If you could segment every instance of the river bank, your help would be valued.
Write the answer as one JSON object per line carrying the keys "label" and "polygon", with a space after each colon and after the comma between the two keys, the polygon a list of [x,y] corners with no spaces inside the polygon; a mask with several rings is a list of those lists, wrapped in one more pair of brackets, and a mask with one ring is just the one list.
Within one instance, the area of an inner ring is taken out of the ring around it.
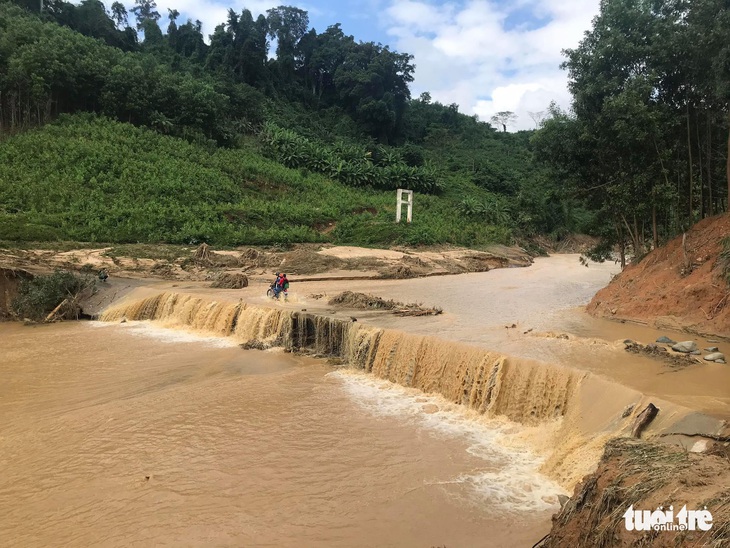
{"label": "river bank", "polygon": [[730,215],[723,214],[704,219],[696,224],[685,234],[652,251],[635,263],[631,264],[604,288],[598,291],[586,308],[590,314],[599,317],[630,321],[661,329],[679,330],[712,338],[718,336],[730,340],[730,285],[728,285],[730,269]]}
{"label": "river bank", "polygon": [[121,245],[98,248],[81,248],[68,244],[53,248],[12,248],[0,249],[0,267],[27,269],[31,271],[47,271],[57,268],[94,273],[103,268],[113,277],[183,281],[212,281],[227,273],[242,273],[254,278],[258,276],[272,277],[275,271],[286,271],[292,280],[318,278],[365,279],[400,279],[486,271],[496,268],[529,266],[534,259],[522,248],[494,245],[481,251],[451,246],[440,246],[416,249],[410,248],[379,249],[315,244],[301,244],[283,248],[259,248],[249,247],[223,250],[202,246],[184,246],[139,244]]}

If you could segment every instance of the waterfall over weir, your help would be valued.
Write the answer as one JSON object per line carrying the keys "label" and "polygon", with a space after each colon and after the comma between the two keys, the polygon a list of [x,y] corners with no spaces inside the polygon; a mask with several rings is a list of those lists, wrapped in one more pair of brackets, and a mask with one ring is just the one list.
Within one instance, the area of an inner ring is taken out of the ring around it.
{"label": "waterfall over weir", "polygon": [[292,351],[311,354],[315,356],[336,358],[345,364],[371,373],[383,379],[430,393],[438,393],[448,400],[489,416],[503,415],[516,422],[531,425],[561,417],[567,412],[578,384],[584,375],[577,371],[553,365],[514,359],[483,349],[438,339],[367,326],[349,321],[299,312],[253,306],[243,302],[236,303],[211,301],[197,296],[175,293],[163,293],[151,297],[114,306],[101,315],[101,321],[138,320],[151,320],[167,327],[188,329],[222,337],[232,337],[239,343],[254,347],[280,346]]}
{"label": "waterfall over weir", "polygon": [[282,347],[290,351],[321,357],[333,358],[342,364],[403,386],[438,395],[485,417],[504,417],[525,427],[522,432],[528,444],[547,458],[540,470],[569,489],[596,465],[607,439],[629,433],[636,414],[651,401],[662,410],[649,429],[654,433],[670,430],[691,411],[687,408],[652,397],[578,369],[503,355],[485,348],[382,328],[342,319],[254,305],[244,302],[216,301],[197,295],[167,292],[135,300],[124,301],[107,309],[100,317],[101,321],[150,320],[163,327],[193,331],[206,335],[230,338],[246,348]]}

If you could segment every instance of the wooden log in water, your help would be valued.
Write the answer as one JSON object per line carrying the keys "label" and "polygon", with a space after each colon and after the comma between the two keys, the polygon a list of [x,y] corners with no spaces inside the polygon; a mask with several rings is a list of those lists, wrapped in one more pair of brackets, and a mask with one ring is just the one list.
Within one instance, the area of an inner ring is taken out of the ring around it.
{"label": "wooden log in water", "polygon": [[645,409],[636,417],[632,430],[632,436],[636,438],[641,438],[641,432],[651,423],[658,413],[659,409],[650,402]]}
{"label": "wooden log in water", "polygon": [[47,316],[44,321],[46,322],[50,322],[55,316],[62,307],[68,304],[68,299],[64,299],[61,303],[56,306]]}

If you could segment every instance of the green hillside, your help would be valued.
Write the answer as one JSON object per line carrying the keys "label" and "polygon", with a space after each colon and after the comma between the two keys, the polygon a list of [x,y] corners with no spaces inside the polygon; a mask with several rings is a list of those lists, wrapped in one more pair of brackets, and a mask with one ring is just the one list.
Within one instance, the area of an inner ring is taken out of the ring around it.
{"label": "green hillside", "polygon": [[269,244],[327,241],[370,245],[455,243],[476,246],[509,239],[508,229],[462,218],[458,201],[418,194],[413,225],[395,225],[395,193],[362,188],[352,188],[304,169],[290,169],[260,155],[248,146],[237,149],[209,149],[127,124],[87,115],[63,116],[58,122],[9,138],[0,145],[0,236],[6,240],[64,240],[125,243],[138,242],[196,243],[203,241],[220,245]]}
{"label": "green hillside", "polygon": [[[730,106],[730,11],[725,0],[701,0],[691,3],[608,0],[577,48],[564,52],[573,108],[565,112],[553,104],[537,131],[507,133],[511,112],[495,117],[494,126],[422,94],[412,98],[413,56],[346,35],[336,22],[322,32],[310,27],[306,10],[282,5],[254,18],[250,10],[231,11],[206,40],[198,22],[178,23],[175,9],[164,31],[154,0],[135,0],[131,24],[125,7],[116,1],[109,12],[100,0],[45,0],[41,14],[35,0],[0,0],[0,239],[20,241],[55,239],[117,242],[188,243],[202,240],[227,245],[325,241],[368,245],[453,243],[474,246],[546,235],[557,240],[571,232],[587,232],[603,239],[593,256],[602,258],[617,248],[639,256],[703,218],[727,210],[730,175],[728,129]],[[411,227],[393,224],[396,187],[416,191],[415,221]]]}
{"label": "green hillside", "polygon": [[[294,39],[289,34],[306,27],[306,12],[283,6],[254,21],[246,9],[239,15],[231,12],[206,45],[194,24],[172,25],[163,35],[154,18],[140,19],[146,40],[140,43],[134,29],[120,25],[98,0],[85,0],[78,5],[56,0],[46,3],[43,15],[34,14],[35,3],[22,7],[0,0],[0,205],[0,240],[67,240],[97,242],[187,243],[205,241],[222,245],[265,244],[326,241],[370,245],[450,243],[471,246],[510,241],[515,235],[567,232],[588,219],[574,200],[561,195],[532,160],[528,133],[508,134],[459,112],[456,106],[432,102],[428,94],[411,100],[408,84],[412,78],[411,57],[376,44],[357,42],[334,25],[319,35],[312,29]],[[416,191],[414,224],[395,226],[395,191],[398,187]],[[269,61],[267,37],[278,37],[277,59]]]}

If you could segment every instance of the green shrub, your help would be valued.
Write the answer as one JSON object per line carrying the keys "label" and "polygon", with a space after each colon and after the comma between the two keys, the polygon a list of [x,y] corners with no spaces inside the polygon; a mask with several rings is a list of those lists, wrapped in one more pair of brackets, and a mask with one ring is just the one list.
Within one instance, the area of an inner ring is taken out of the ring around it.
{"label": "green shrub", "polygon": [[[405,162],[399,151],[379,146],[368,152],[367,147],[339,142],[332,146],[304,137],[291,130],[282,128],[273,123],[266,123],[261,136],[270,156],[290,168],[299,169],[305,168],[314,172],[321,173],[346,185],[356,187],[369,187],[385,190],[404,188],[428,194],[438,194],[444,191],[444,186],[433,167],[423,166],[422,155],[417,167],[413,167]],[[410,160],[418,162],[417,149],[411,149]]]}
{"label": "green shrub", "polygon": [[74,300],[78,294],[94,285],[94,279],[89,276],[80,277],[70,272],[59,270],[50,275],[42,275],[22,281],[20,285],[18,297],[13,301],[12,306],[14,312],[18,317],[41,321],[65,299]]}
{"label": "green shrub", "polygon": [[60,239],[61,234],[57,228],[39,222],[35,222],[28,216],[22,216],[0,215],[0,235],[4,240],[19,241],[25,242],[30,241],[51,241]]}

